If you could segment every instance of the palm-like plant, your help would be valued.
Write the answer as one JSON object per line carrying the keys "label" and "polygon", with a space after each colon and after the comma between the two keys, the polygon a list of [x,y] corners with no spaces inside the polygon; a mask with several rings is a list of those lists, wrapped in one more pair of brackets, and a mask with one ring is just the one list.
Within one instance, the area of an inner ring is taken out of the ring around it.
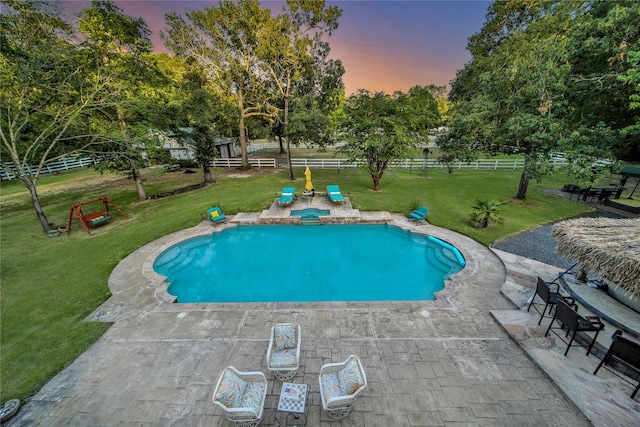
{"label": "palm-like plant", "polygon": [[474,227],[483,228],[491,227],[495,223],[501,222],[502,220],[499,215],[499,207],[505,204],[507,202],[494,200],[488,201],[478,200],[473,207],[474,211],[471,215],[471,222]]}

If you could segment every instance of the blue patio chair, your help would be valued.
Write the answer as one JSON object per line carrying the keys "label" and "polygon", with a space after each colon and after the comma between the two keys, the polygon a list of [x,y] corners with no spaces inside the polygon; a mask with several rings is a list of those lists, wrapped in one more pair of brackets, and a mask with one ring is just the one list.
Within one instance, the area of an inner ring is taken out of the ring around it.
{"label": "blue patio chair", "polygon": [[290,206],[292,203],[294,199],[295,195],[295,188],[293,187],[285,187],[282,191],[282,195],[278,198],[277,202],[279,206]]}
{"label": "blue patio chair", "polygon": [[330,200],[335,204],[339,203],[343,203],[345,200],[344,196],[341,193],[340,189],[338,185],[328,185],[327,188],[327,194]]}
{"label": "blue patio chair", "polygon": [[215,224],[219,222],[225,222],[226,224],[226,218],[222,212],[219,207],[212,207],[214,208],[210,208],[207,212],[207,217]]}
{"label": "blue patio chair", "polygon": [[409,215],[410,218],[413,219],[420,221],[422,220],[426,220],[426,216],[427,216],[429,212],[427,208],[423,206],[419,206],[416,210],[412,211]]}

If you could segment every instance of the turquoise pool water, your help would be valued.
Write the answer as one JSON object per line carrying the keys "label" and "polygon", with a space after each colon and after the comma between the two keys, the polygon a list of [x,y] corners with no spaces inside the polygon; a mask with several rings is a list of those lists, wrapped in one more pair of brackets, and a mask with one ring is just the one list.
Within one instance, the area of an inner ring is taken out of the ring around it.
{"label": "turquoise pool water", "polygon": [[386,225],[347,225],[301,226],[274,225],[270,226],[242,226],[225,229],[219,233],[187,240],[171,247],[155,259],[154,269],[157,273],[167,277],[169,293],[176,296],[179,303],[209,302],[300,302],[325,301],[433,300],[434,293],[443,289],[446,278],[462,269],[461,258],[456,248],[446,247],[424,236]]}

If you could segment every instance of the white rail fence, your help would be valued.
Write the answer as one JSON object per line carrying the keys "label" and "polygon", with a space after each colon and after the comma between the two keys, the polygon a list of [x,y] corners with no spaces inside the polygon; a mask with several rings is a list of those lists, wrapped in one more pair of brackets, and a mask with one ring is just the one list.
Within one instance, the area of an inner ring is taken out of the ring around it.
{"label": "white rail fence", "polygon": [[[242,166],[242,158],[225,158],[223,159],[216,159],[212,162],[211,162],[210,166],[215,167],[238,167]],[[252,167],[258,167],[260,168],[265,167],[276,168],[277,164],[276,159],[272,158],[249,158],[248,160]]]}
{"label": "white rail fence", "polygon": [[[494,159],[481,159],[471,162],[454,162],[450,165],[453,170],[483,170],[518,169],[524,167],[524,160]],[[301,168],[308,167],[312,169],[348,169],[357,167],[357,164],[344,159],[336,158],[297,158],[291,160],[293,168]],[[407,159],[395,162],[390,165],[391,169],[419,170],[424,169],[448,169],[448,165],[440,163],[437,159]],[[43,173],[57,172],[94,165],[94,160],[89,158],[69,158],[59,161],[47,163],[43,169]],[[287,168],[286,159],[264,158],[253,157],[248,159],[252,167],[265,168]],[[211,164],[212,167],[219,167],[236,168],[241,166],[242,162],[240,158],[215,159]],[[16,176],[15,170],[11,164],[5,164],[5,168],[0,169],[0,180],[14,180]],[[553,164],[559,166],[568,164],[566,160],[561,158],[552,159]],[[36,167],[30,167],[30,171],[34,171]]]}
{"label": "white rail fence", "polygon": [[[43,167],[41,173],[51,173],[65,171],[77,168],[92,166],[97,162],[94,159],[88,158],[67,157],[57,161],[46,163]],[[7,162],[0,169],[0,180],[11,180],[16,178],[17,171],[13,163]],[[38,166],[26,165],[26,168],[29,173],[34,173]]]}
{"label": "white rail fence", "polygon": [[[496,159],[481,159],[471,162],[451,162],[451,169],[462,170],[486,170],[509,169],[518,169],[524,167],[524,160]],[[317,158],[306,159],[305,157],[300,159],[292,159],[292,166],[297,168],[306,167],[321,169],[340,169],[353,168],[357,167],[357,163],[350,162],[345,159],[331,158],[327,159]],[[399,161],[393,162],[388,166],[392,169],[447,169],[449,166],[440,162],[436,159],[407,159]],[[566,160],[562,159],[554,159],[552,164],[559,166],[568,164]],[[278,165],[286,167],[286,163]]]}

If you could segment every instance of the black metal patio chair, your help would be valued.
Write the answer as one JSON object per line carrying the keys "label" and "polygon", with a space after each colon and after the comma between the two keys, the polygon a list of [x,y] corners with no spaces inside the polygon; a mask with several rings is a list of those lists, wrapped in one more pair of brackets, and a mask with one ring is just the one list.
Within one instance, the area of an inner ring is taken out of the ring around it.
{"label": "black metal patio chair", "polygon": [[[589,355],[596,341],[599,331],[603,330],[605,326],[598,316],[592,316],[582,317],[570,306],[565,301],[559,300],[557,303],[555,313],[551,322],[545,334],[545,338],[553,330],[562,330],[566,329],[566,333],[563,338],[561,333],[554,331],[554,334],[558,336],[563,342],[567,344],[567,348],[564,354],[566,356],[570,348],[573,344],[579,332],[596,332],[590,341],[588,336],[579,340],[589,344],[586,355]],[[559,326],[553,328],[554,322],[558,320]],[[568,342],[565,339],[572,335]],[[575,344],[582,345],[579,341]]]}
{"label": "black metal patio chair", "polygon": [[[549,283],[545,282],[542,278],[538,277],[537,282],[536,290],[528,306],[527,311],[533,306],[536,311],[541,315],[537,325],[540,325],[543,317],[552,317],[551,314],[552,310],[559,300],[566,301],[569,305],[577,310],[577,306],[574,299],[567,295],[562,295],[560,292],[560,287],[558,283],[551,282]],[[537,295],[544,303],[533,303]],[[556,289],[555,291],[550,290],[552,285],[555,285]],[[544,309],[540,311],[539,306],[544,305]]]}
{"label": "black metal patio chair", "polygon": [[603,366],[615,375],[623,379],[633,385],[633,383],[625,378],[621,376],[617,373],[621,373],[630,378],[639,382],[630,396],[633,400],[640,388],[640,344],[623,337],[621,330],[617,330],[612,337],[612,342],[607,352],[593,373],[595,376],[599,369]]}
{"label": "black metal patio chair", "polygon": [[597,203],[600,204],[607,204],[613,193],[613,191],[609,190],[602,190],[599,195],[598,198]]}

